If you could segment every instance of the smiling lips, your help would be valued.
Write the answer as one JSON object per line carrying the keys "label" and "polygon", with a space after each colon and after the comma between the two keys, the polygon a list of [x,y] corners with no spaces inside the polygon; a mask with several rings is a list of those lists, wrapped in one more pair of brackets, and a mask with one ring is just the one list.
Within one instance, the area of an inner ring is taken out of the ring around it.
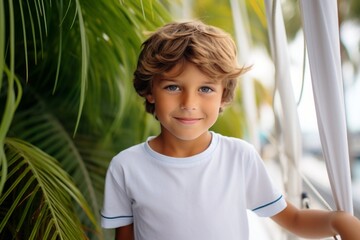
{"label": "smiling lips", "polygon": [[203,118],[189,118],[175,117],[176,120],[183,124],[189,125],[194,124],[201,120]]}

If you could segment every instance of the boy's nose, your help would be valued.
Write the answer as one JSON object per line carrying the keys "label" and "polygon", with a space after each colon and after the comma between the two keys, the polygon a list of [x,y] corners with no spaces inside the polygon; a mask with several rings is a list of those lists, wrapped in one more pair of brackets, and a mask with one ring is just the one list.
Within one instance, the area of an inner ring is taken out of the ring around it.
{"label": "boy's nose", "polygon": [[183,110],[196,110],[196,105],[197,103],[196,96],[195,94],[185,93],[184,93],[180,107]]}

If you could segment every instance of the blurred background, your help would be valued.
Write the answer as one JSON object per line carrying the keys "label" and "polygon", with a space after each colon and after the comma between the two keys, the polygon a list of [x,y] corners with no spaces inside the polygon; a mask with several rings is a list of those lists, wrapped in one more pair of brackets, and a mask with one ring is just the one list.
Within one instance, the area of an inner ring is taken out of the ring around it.
{"label": "blurred background", "polygon": [[[254,121],[249,123],[246,117],[247,113],[244,94],[248,94],[247,86],[240,82],[234,102],[223,113],[212,129],[223,134],[245,139],[257,146],[265,160],[275,158],[276,154],[274,107],[276,103],[274,64],[271,57],[264,0],[241,0],[235,1],[219,0],[175,1],[111,0],[93,1],[87,0],[21,1],[1,1],[0,6],[0,144],[0,239],[77,239],[81,238],[98,239],[112,239],[112,232],[103,231],[99,223],[106,169],[112,157],[119,151],[158,133],[158,125],[151,115],[145,113],[143,103],[132,88],[132,78],[141,44],[147,34],[167,22],[197,19],[221,28],[230,33],[234,38],[239,39],[237,28],[241,28],[241,41],[237,41],[241,64],[254,66],[246,77],[253,82],[253,90],[250,95],[254,100],[252,111]],[[304,44],[299,2],[294,0],[282,0],[281,4],[288,41],[291,78],[301,129],[304,163],[302,167],[327,200],[332,201],[325,169],[317,125],[308,64]],[[360,84],[359,68],[360,64],[360,2],[355,0],[338,0],[338,7],[345,104],[355,208],[360,205]],[[240,13],[241,23],[235,16]]]}

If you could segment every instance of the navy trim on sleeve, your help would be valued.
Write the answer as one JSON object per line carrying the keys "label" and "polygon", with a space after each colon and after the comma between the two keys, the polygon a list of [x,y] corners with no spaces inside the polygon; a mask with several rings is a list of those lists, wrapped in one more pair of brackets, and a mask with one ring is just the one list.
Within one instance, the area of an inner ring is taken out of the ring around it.
{"label": "navy trim on sleeve", "polygon": [[264,205],[258,207],[254,209],[252,209],[252,211],[256,211],[260,209],[268,206],[277,202],[281,199],[282,199],[283,195],[280,196],[280,197],[273,201]]}
{"label": "navy trim on sleeve", "polygon": [[108,219],[112,219],[127,218],[131,218],[134,216],[119,216],[109,217],[105,216],[101,213],[100,213],[103,218]]}

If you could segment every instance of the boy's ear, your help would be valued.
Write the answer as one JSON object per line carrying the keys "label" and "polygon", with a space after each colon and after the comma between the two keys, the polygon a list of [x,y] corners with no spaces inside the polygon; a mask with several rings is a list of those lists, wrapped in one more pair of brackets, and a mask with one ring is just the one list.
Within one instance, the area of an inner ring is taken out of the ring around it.
{"label": "boy's ear", "polygon": [[225,91],[224,89],[222,96],[221,102],[220,106],[223,107],[228,103],[224,97],[224,91]]}
{"label": "boy's ear", "polygon": [[150,103],[154,104],[155,102],[155,100],[152,94],[147,94],[146,96],[146,100]]}
{"label": "boy's ear", "polygon": [[223,107],[227,104],[226,103],[225,101],[222,101],[220,107],[223,108],[225,108]]}

